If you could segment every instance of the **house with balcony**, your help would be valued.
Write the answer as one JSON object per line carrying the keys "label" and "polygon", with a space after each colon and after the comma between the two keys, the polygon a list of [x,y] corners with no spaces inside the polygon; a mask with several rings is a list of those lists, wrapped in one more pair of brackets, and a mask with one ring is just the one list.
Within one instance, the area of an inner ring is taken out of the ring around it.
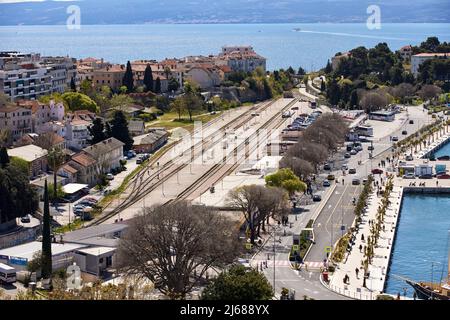
{"label": "house with balcony", "polygon": [[9,131],[9,135],[7,143],[9,146],[14,142],[18,141],[24,134],[32,133],[32,113],[30,109],[16,105],[7,105],[0,108],[0,129]]}
{"label": "house with balcony", "polygon": [[65,136],[67,148],[71,149],[75,151],[79,151],[88,146],[89,141],[92,137],[89,131],[89,127],[93,124],[92,123],[84,120],[67,120],[65,124]]}

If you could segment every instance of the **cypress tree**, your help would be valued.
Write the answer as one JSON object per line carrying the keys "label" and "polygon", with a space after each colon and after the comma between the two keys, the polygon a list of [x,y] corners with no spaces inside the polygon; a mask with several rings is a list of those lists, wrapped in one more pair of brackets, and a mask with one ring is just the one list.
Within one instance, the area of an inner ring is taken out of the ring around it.
{"label": "cypress tree", "polygon": [[321,83],[321,88],[320,89],[322,92],[326,90],[325,81],[324,83],[323,77]]}
{"label": "cypress tree", "polygon": [[128,123],[126,118],[123,112],[119,110],[114,113],[113,119],[110,123],[111,127],[111,136],[117,139],[125,144],[124,149],[126,151],[130,150],[132,148],[133,144],[133,140],[131,137],[128,127]]}
{"label": "cypress tree", "polygon": [[150,64],[147,64],[144,75],[144,78],[143,82],[146,88],[145,89],[146,92],[151,91],[153,91],[153,79],[152,72]]}
{"label": "cypress tree", "polygon": [[0,168],[4,168],[9,164],[10,160],[7,152],[6,147],[1,147],[0,150]]}
{"label": "cypress tree", "polygon": [[160,93],[161,91],[161,82],[159,77],[158,76],[155,82],[155,93]]}
{"label": "cypress tree", "polygon": [[329,61],[328,59],[327,64],[324,71],[326,72],[324,73],[328,73],[327,74],[332,72],[332,66],[330,62],[330,59]]}
{"label": "cypress tree", "polygon": [[48,193],[47,180],[45,180],[44,191],[44,203],[43,224],[42,235],[43,239],[42,244],[42,265],[41,274],[44,279],[50,279],[52,272],[52,261],[51,242],[50,219],[49,200]]}
{"label": "cypress tree", "polygon": [[90,142],[91,144],[95,144],[102,141],[106,139],[107,137],[105,133],[105,127],[101,118],[97,118],[93,121],[93,125],[88,128],[89,131],[92,136],[92,138]]}
{"label": "cypress tree", "polygon": [[123,85],[127,87],[128,92],[132,92],[133,90],[134,83],[132,70],[130,61],[128,61],[127,64],[125,73],[123,79]]}
{"label": "cypress tree", "polygon": [[72,76],[70,86],[72,91],[75,92],[77,92],[75,81],[73,77]]}

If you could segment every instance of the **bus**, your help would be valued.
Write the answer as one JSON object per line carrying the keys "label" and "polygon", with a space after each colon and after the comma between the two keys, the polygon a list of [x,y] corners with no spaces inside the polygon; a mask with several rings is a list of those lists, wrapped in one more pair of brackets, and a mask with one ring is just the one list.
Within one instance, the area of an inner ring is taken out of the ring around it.
{"label": "bus", "polygon": [[8,265],[1,263],[0,264],[0,282],[10,284],[16,282],[16,269]]}
{"label": "bus", "polygon": [[373,127],[360,125],[355,127],[355,130],[358,135],[368,137],[372,137],[373,135]]}

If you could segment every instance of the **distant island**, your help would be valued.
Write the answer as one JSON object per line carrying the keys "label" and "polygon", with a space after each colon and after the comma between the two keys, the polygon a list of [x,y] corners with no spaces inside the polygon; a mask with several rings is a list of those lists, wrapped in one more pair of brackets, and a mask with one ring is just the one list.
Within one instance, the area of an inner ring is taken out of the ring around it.
{"label": "distant island", "polygon": [[380,6],[382,23],[450,23],[450,7],[447,0],[431,0],[427,1],[417,0],[394,0],[387,2],[378,3],[372,0],[362,0],[358,1],[342,0],[329,1],[325,0],[311,1],[307,0],[267,1],[251,1],[233,0],[223,1],[213,0],[209,1],[201,0],[187,3],[181,0],[162,1],[154,0],[131,0],[127,1],[119,0],[96,0],[92,1],[54,1],[11,3],[0,3],[0,25],[54,25],[65,24],[68,17],[66,10],[69,5],[74,4],[80,6],[82,24],[134,24],[157,23],[212,23],[320,23],[365,23],[369,15],[366,11],[369,6],[374,4]]}

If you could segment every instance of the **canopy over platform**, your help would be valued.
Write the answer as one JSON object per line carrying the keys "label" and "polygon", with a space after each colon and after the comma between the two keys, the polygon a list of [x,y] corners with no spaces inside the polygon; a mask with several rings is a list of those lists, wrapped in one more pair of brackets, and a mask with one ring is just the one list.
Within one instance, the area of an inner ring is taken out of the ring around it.
{"label": "canopy over platform", "polygon": [[89,188],[87,184],[83,184],[71,183],[61,187],[63,188],[63,192],[70,195],[74,194],[85,188]]}

